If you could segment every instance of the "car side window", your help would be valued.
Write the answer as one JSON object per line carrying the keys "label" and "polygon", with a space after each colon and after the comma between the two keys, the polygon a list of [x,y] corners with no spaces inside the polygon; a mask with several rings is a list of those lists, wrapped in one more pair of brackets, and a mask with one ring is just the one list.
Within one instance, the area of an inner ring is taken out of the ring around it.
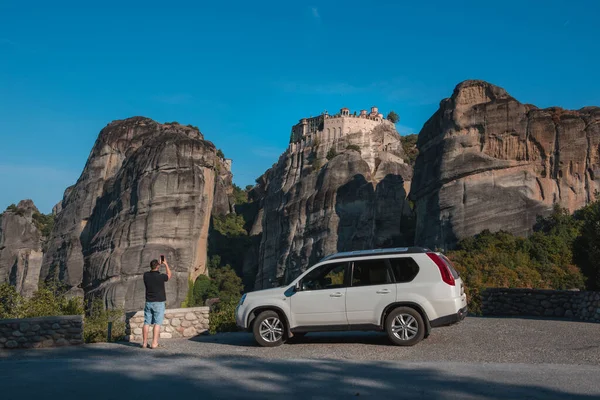
{"label": "car side window", "polygon": [[345,286],[345,278],[347,263],[343,262],[344,263],[335,263],[327,264],[317,268],[309,273],[301,280],[302,290],[318,290],[340,288]]}
{"label": "car side window", "polygon": [[355,261],[354,264],[352,278],[352,286],[354,287],[385,284],[392,283],[392,278],[391,273],[385,259],[378,259],[374,260],[367,260]]}
{"label": "car side window", "polygon": [[393,258],[389,259],[389,261],[395,276],[395,283],[404,283],[412,281],[415,278],[419,271],[419,267],[416,261],[411,257],[404,257],[400,258]]}

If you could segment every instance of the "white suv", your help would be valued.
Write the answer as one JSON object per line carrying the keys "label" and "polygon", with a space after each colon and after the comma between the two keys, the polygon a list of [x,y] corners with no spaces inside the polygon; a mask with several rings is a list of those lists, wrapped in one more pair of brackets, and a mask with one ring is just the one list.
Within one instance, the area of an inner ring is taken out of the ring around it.
{"label": "white suv", "polygon": [[369,330],[386,331],[391,341],[397,345],[412,346],[429,335],[431,328],[453,324],[464,319],[467,312],[467,303],[461,278],[450,262],[443,254],[426,249],[413,247],[359,251],[339,253],[326,257],[284,287],[255,291],[243,295],[236,309],[236,322],[238,326],[252,332],[258,344],[268,347],[281,345],[287,338],[304,335],[308,332]]}

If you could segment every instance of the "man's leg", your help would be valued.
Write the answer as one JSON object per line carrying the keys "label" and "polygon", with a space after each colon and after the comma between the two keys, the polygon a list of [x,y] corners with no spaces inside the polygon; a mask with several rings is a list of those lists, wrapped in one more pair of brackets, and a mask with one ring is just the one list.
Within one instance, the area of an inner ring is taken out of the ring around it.
{"label": "man's leg", "polygon": [[153,304],[153,321],[155,324],[153,330],[153,336],[152,347],[154,348],[158,346],[158,341],[160,333],[160,328],[163,322],[165,310],[165,302],[157,302]]}
{"label": "man's leg", "polygon": [[155,324],[153,328],[153,335],[152,344],[152,348],[154,348],[158,346],[158,340],[160,333],[160,326],[161,325]]}
{"label": "man's leg", "polygon": [[143,338],[142,347],[145,348],[147,347],[149,325],[145,324],[143,326],[142,332],[143,330]]}
{"label": "man's leg", "polygon": [[148,336],[149,326],[152,321],[151,308],[149,304],[145,302],[144,313],[144,323],[142,331],[143,335],[142,348],[146,348],[148,339]]}

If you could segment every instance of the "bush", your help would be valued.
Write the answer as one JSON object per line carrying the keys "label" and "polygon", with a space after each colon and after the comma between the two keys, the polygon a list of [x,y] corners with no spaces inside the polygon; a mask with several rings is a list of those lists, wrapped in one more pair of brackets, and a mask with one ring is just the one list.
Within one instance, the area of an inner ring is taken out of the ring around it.
{"label": "bush", "polygon": [[[574,247],[574,257],[577,264],[581,269],[587,280],[586,285],[587,289],[593,291],[600,291],[600,264],[598,261],[600,258],[600,201],[595,201],[576,213],[575,217],[581,224],[581,235],[575,240]],[[596,193],[596,199],[600,194]]]}
{"label": "bush", "polygon": [[361,152],[361,150],[359,146],[354,144],[351,144],[346,147],[347,150],[351,150],[358,151],[360,154]]}
{"label": "bush", "polygon": [[108,323],[112,321],[111,341],[116,341],[124,339],[126,326],[125,321],[124,311],[121,309],[106,310],[102,300],[97,298],[92,301],[86,314],[84,325],[84,342],[89,343],[108,342]]}
{"label": "bush", "polygon": [[0,319],[22,318],[23,307],[23,303],[25,299],[16,291],[15,287],[7,283],[2,283],[0,286]]}
{"label": "bush", "polygon": [[234,204],[237,205],[246,204],[248,201],[248,195],[247,190],[244,190],[235,184],[233,184],[233,190]]}
{"label": "bush", "polygon": [[333,148],[331,148],[327,153],[326,157],[328,161],[329,160],[333,159],[337,154],[336,150]]}
{"label": "bush", "polygon": [[416,159],[418,155],[418,150],[417,146],[418,134],[412,134],[408,135],[402,137],[401,143],[404,151],[407,157],[407,162],[409,165],[414,166]]}
{"label": "bush", "polygon": [[15,288],[7,283],[0,284],[0,319],[15,318],[30,318],[48,316],[73,315],[83,315],[84,311],[82,299],[75,297],[67,297],[65,294],[67,290],[65,286],[55,282],[49,282],[41,285],[31,298],[27,299],[17,292]]}
{"label": "bush", "polygon": [[54,215],[50,214],[33,213],[32,218],[35,225],[40,231],[42,235],[47,238],[49,237],[52,231],[54,225],[55,219]]}
{"label": "bush", "polygon": [[481,303],[480,294],[483,289],[490,287],[512,287],[562,290],[569,289],[582,289],[584,285],[583,275],[574,263],[572,249],[579,232],[579,223],[570,216],[567,211],[557,207],[548,218],[538,218],[533,234],[528,238],[521,238],[505,232],[492,233],[486,230],[474,237],[460,241],[457,250],[448,253],[448,257],[453,261],[465,284],[465,288],[469,302],[469,310],[477,314],[481,313]]}
{"label": "bush", "polygon": [[209,331],[211,334],[215,334],[219,332],[232,332],[238,330],[235,319],[235,309],[237,305],[237,301],[231,301],[227,302],[220,302],[216,304],[214,310],[210,313],[209,327]]}
{"label": "bush", "polygon": [[190,283],[186,300],[181,307],[192,307],[205,305],[208,299],[219,298],[221,303],[238,302],[241,297],[243,286],[241,278],[235,272],[232,267],[228,265],[222,266],[220,264],[221,260],[219,256],[213,256],[209,261],[208,266],[208,270],[211,277],[204,275],[200,275],[192,285],[191,281]]}
{"label": "bush", "polygon": [[218,149],[216,154],[217,154],[218,157],[222,159],[225,159],[225,156],[222,150],[220,149]]}

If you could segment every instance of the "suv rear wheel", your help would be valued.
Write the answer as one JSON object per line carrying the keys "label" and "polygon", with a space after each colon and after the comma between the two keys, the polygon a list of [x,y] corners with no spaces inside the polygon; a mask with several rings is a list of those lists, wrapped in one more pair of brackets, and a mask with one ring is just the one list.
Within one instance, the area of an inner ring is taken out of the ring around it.
{"label": "suv rear wheel", "polygon": [[273,347],[282,345],[285,333],[285,325],[278,314],[274,311],[269,310],[260,313],[254,322],[253,327],[253,334],[258,344],[264,347]]}
{"label": "suv rear wheel", "polygon": [[390,312],[386,319],[385,326],[388,336],[394,344],[402,346],[412,346],[419,342],[424,338],[425,332],[425,324],[420,314],[412,308],[408,307],[398,307]]}

